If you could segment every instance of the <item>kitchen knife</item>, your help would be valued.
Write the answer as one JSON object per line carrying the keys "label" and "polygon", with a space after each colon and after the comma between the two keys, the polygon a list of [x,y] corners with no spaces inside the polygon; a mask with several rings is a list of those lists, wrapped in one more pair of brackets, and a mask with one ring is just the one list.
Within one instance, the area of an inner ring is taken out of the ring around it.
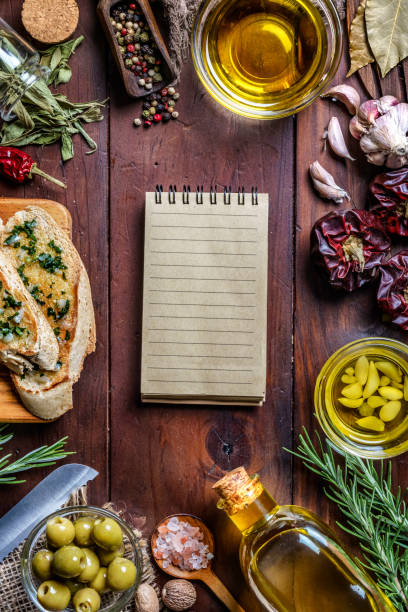
{"label": "kitchen knife", "polygon": [[10,554],[19,544],[23,542],[35,526],[48,515],[61,507],[69,498],[73,492],[97,476],[98,472],[90,467],[79,464],[66,464],[56,469],[44,479],[30,492],[8,512],[0,520],[0,562]]}

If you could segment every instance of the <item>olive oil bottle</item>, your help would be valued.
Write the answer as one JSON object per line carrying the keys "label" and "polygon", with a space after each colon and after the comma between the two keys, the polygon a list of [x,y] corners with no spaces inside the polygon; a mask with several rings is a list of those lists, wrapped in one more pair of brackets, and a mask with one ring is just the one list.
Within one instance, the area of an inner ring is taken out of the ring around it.
{"label": "olive oil bottle", "polygon": [[229,473],[213,487],[221,497],[217,507],[225,510],[238,529],[242,532],[240,551],[241,568],[250,587],[267,611],[282,612],[396,612],[395,608],[362,568],[358,566],[344,550],[329,527],[311,512],[296,506],[278,506],[262,485],[257,476],[250,478],[244,468],[240,467]]}
{"label": "olive oil bottle", "polygon": [[287,108],[296,106],[297,100],[304,98],[308,91],[312,91],[322,79],[327,52],[327,34],[322,16],[314,2],[310,0],[225,0],[214,7],[207,19],[202,39],[202,55],[206,64],[207,71],[228,96],[235,99],[246,100],[254,104],[266,107]]}

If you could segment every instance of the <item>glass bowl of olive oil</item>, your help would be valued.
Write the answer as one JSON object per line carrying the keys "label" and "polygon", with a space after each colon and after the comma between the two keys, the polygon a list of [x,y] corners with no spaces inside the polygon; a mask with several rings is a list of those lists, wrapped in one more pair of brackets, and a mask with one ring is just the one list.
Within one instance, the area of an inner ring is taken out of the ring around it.
{"label": "glass bowl of olive oil", "polygon": [[314,399],[317,416],[325,434],[341,452],[345,451],[363,457],[375,459],[393,457],[408,450],[408,345],[392,339],[377,337],[368,337],[347,344],[334,353],[325,363],[316,382]]}
{"label": "glass bowl of olive oil", "polygon": [[192,31],[192,52],[194,64],[199,77],[207,90],[218,102],[231,111],[250,118],[267,119],[279,118],[296,113],[311,103],[331,81],[337,69],[341,55],[343,38],[341,24],[336,8],[331,0],[204,0],[198,13]]}

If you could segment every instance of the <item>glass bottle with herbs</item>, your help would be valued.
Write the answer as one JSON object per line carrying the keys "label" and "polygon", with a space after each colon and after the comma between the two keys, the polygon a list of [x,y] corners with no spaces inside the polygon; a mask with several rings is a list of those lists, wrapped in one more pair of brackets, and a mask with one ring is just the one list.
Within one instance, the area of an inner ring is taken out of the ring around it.
{"label": "glass bottle with herbs", "polygon": [[224,510],[242,534],[240,557],[242,571],[252,591],[268,611],[289,612],[395,612],[395,608],[360,565],[347,554],[331,529],[314,514],[303,508],[291,505],[279,506],[264,487],[257,476],[250,477],[244,468],[240,467],[229,473],[215,484],[214,488],[220,496],[218,507]]}

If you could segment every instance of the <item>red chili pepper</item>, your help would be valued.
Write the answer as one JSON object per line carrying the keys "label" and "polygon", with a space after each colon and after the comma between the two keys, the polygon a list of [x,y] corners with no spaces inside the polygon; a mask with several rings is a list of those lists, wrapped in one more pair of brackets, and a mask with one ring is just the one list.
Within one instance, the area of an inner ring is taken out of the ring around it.
{"label": "red chili pepper", "polygon": [[408,250],[403,250],[390,259],[380,267],[381,278],[377,294],[378,305],[382,311],[391,322],[405,330],[408,330]]}
{"label": "red chili pepper", "polygon": [[316,222],[311,232],[311,256],[313,261],[323,273],[329,284],[336,289],[340,289],[350,292],[370,282],[376,277],[378,269],[390,247],[390,241],[376,216],[367,211],[358,209],[351,209],[328,213]]}
{"label": "red chili pepper", "polygon": [[0,174],[8,178],[12,181],[19,184],[25,183],[27,180],[32,179],[34,174],[37,174],[61,187],[66,189],[66,185],[57,179],[45,173],[39,169],[33,159],[26,153],[16,148],[3,146],[0,146]]}
{"label": "red chili pepper", "polygon": [[370,198],[370,210],[379,218],[387,232],[403,236],[408,236],[408,168],[404,167],[396,170],[383,173],[376,176],[369,186]]}

